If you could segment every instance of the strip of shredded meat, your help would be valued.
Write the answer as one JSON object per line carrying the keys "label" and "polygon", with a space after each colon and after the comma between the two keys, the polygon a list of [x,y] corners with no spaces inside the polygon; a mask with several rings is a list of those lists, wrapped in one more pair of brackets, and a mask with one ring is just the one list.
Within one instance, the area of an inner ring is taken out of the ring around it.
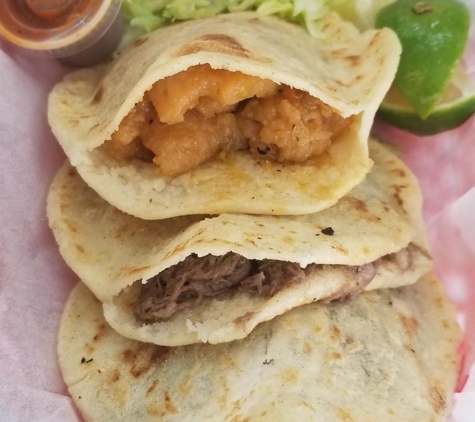
{"label": "strip of shredded meat", "polygon": [[[296,263],[273,260],[251,260],[235,253],[230,252],[223,256],[208,255],[201,257],[192,254],[183,261],[171,267],[149,280],[142,287],[141,293],[135,304],[134,311],[138,320],[148,323],[166,320],[179,310],[200,304],[204,298],[215,297],[226,293],[241,292],[264,297],[271,297],[287,286],[304,281],[313,272],[326,266],[312,264],[303,269]],[[355,297],[363,291],[376,275],[379,266],[383,260],[392,260],[404,271],[410,268],[412,264],[412,256],[410,247],[397,253],[385,256],[371,263],[359,266],[348,266],[340,265],[341,270],[348,272],[348,278],[350,282],[332,296],[324,299],[324,303],[334,300],[347,300]]]}

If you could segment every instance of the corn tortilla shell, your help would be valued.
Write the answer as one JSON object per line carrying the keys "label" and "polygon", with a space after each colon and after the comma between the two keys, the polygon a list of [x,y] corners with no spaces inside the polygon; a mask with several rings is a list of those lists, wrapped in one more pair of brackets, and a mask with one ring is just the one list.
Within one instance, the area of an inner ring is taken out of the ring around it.
{"label": "corn tortilla shell", "polygon": [[[104,304],[105,317],[115,329],[125,336],[162,345],[173,346],[201,342],[220,343],[245,337],[259,324],[297,306],[332,297],[351,285],[354,277],[348,266],[364,265],[415,244],[411,267],[403,271],[393,262],[383,260],[375,277],[366,289],[394,287],[411,284],[431,269],[432,261],[421,215],[422,200],[417,182],[407,167],[394,155],[376,142],[371,142],[371,155],[375,165],[365,182],[355,188],[332,208],[314,214],[302,216],[260,216],[229,214],[217,216],[190,216],[154,221],[140,220],[117,210],[92,191],[67,162],[53,181],[48,199],[48,219],[65,261]],[[326,265],[320,272],[311,275],[303,282],[286,286],[271,298],[250,296],[244,293],[236,293],[230,298],[206,300],[199,306],[179,311],[168,321],[145,325],[134,317],[133,308],[141,283],[192,255],[223,255],[234,252],[251,259],[272,259],[299,263],[303,268],[312,263]],[[334,233],[331,237],[321,231],[332,226]]]}
{"label": "corn tortilla shell", "polygon": [[152,421],[169,422],[220,421],[276,422],[293,420],[304,421],[366,422],[371,421],[398,422],[402,421],[445,422],[450,412],[459,363],[458,347],[461,339],[461,331],[455,320],[454,310],[445,297],[441,284],[432,274],[412,285],[396,289],[386,289],[363,293],[354,300],[345,303],[313,304],[302,306],[259,326],[246,339],[219,345],[197,345],[169,348],[134,341],[123,337],[110,328],[104,319],[101,304],[83,284],[79,283],[68,300],[60,326],[58,352],[60,368],[71,395],[86,422]]}
{"label": "corn tortilla shell", "polygon": [[[133,43],[111,64],[77,71],[68,75],[53,90],[49,98],[48,119],[54,134],[83,179],[107,201],[122,211],[144,219],[163,219],[181,215],[235,213],[289,215],[313,213],[331,206],[352,188],[362,181],[371,167],[367,144],[369,132],[377,109],[392,81],[397,68],[401,49],[396,35],[388,29],[370,31],[360,34],[350,23],[344,23],[336,14],[330,14],[322,24],[325,40],[313,39],[301,28],[278,19],[249,12],[225,15],[173,25],[144,36]],[[345,117],[355,115],[354,122],[348,130],[332,143],[331,147],[311,164],[283,164],[256,160],[249,152],[241,151],[217,157],[180,176],[172,178],[160,175],[155,164],[138,161],[119,161],[111,159],[98,147],[110,138],[122,120],[155,82],[198,64],[209,64],[212,68],[239,71],[303,90],[320,99]]]}

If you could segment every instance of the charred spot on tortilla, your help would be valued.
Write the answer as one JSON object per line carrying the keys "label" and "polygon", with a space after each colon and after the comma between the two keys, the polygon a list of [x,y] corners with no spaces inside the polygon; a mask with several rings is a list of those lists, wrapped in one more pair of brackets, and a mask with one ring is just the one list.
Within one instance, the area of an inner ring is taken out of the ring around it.
{"label": "charred spot on tortilla", "polygon": [[[361,60],[361,56],[359,55],[351,55],[343,57],[346,58],[344,59],[352,63],[352,65],[357,66],[360,64]],[[362,75],[358,75],[361,77],[362,77]]]}
{"label": "charred spot on tortilla", "polygon": [[394,190],[394,194],[393,194],[399,206],[401,206],[403,209],[404,201],[401,195],[402,190],[406,188],[408,186],[404,185],[394,185],[393,190]]}
{"label": "charred spot on tortilla", "polygon": [[120,380],[121,376],[121,374],[119,370],[117,369],[113,371],[111,375],[110,380],[111,383],[115,383]]}
{"label": "charred spot on tortilla", "polygon": [[345,196],[341,200],[347,203],[363,214],[367,214],[368,210],[367,206],[364,201],[353,196],[349,195]]}
{"label": "charred spot on tortilla", "polygon": [[399,317],[401,323],[410,337],[414,337],[417,333],[419,329],[419,324],[416,319],[412,316],[409,316],[403,313],[398,313],[398,317]]}
{"label": "charred spot on tortilla", "polygon": [[176,57],[179,57],[194,54],[204,50],[203,46],[201,46],[195,42],[184,46],[180,48],[180,50],[176,53]]}
{"label": "charred spot on tortilla", "polygon": [[78,230],[75,224],[67,219],[64,219],[63,221],[68,230],[73,233],[77,233],[78,231]]}
{"label": "charred spot on tortilla", "polygon": [[434,385],[434,386],[431,387],[431,394],[433,406],[434,411],[438,414],[439,414],[446,410],[447,404],[445,397],[440,392],[438,387]]}
{"label": "charred spot on tortilla", "polygon": [[235,325],[240,325],[244,326],[252,319],[255,314],[255,312],[248,312],[243,315],[240,316],[233,321]]}
{"label": "charred spot on tortilla", "polygon": [[129,266],[127,267],[122,268],[121,273],[122,274],[127,275],[131,275],[137,273],[143,272],[151,267],[149,266],[144,266],[136,267],[132,266],[132,267]]}
{"label": "charred spot on tortilla", "polygon": [[[156,349],[165,349],[158,346],[148,344],[144,344],[134,350],[132,349],[127,349],[122,352],[122,361],[128,366],[129,372],[134,378],[141,378],[145,374],[154,369],[155,369],[156,356],[157,352]],[[163,353],[160,350],[159,354]]]}
{"label": "charred spot on tortilla", "polygon": [[101,101],[105,91],[105,88],[103,84],[101,84],[97,89],[92,100],[92,104],[96,104],[100,102]]}
{"label": "charred spot on tortilla", "polygon": [[158,381],[156,380],[155,379],[147,390],[146,392],[146,396],[149,396],[155,389],[157,385]]}
{"label": "charred spot on tortilla", "polygon": [[89,128],[88,133],[92,132],[92,131],[100,126],[100,124],[98,123],[90,127],[90,130]]}
{"label": "charred spot on tortilla", "polygon": [[334,59],[341,59],[346,61],[348,57],[354,56],[354,55],[350,49],[346,47],[342,48],[333,50],[330,54]]}
{"label": "charred spot on tortilla", "polygon": [[248,53],[249,51],[243,47],[241,43],[238,42],[235,38],[228,35],[222,34],[209,34],[201,36],[201,39],[207,41],[212,41],[217,42],[235,51],[239,51],[241,52]]}
{"label": "charred spot on tortilla", "polygon": [[97,334],[93,337],[93,341],[96,342],[100,340],[104,335],[107,327],[105,323],[101,323],[98,327]]}
{"label": "charred spot on tortilla", "polygon": [[369,47],[372,47],[379,41],[380,33],[376,33],[374,37],[372,39],[369,44]]}
{"label": "charred spot on tortilla", "polygon": [[193,54],[202,51],[222,53],[227,53],[243,57],[250,57],[251,53],[245,48],[234,38],[228,35],[222,34],[205,34],[190,43],[183,46],[176,54],[177,57]]}
{"label": "charred spot on tortilla", "polygon": [[132,42],[131,46],[134,47],[138,47],[142,45],[149,40],[149,37],[145,36],[143,36],[139,38]]}
{"label": "charred spot on tortilla", "polygon": [[322,228],[321,232],[326,235],[329,236],[333,236],[334,234],[335,233],[333,228],[331,227],[327,227],[323,229]]}

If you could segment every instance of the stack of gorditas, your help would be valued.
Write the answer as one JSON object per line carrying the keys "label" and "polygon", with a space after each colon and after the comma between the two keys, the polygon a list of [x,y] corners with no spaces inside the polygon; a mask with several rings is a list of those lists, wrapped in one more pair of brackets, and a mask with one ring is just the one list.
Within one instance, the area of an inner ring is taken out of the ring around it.
{"label": "stack of gorditas", "polygon": [[253,13],[237,13],[173,25],[139,38],[109,63],[69,74],[53,89],[49,101],[48,120],[68,159],[52,183],[48,201],[48,218],[64,259],[80,278],[66,305],[59,332],[58,353],[62,375],[85,421],[443,421],[449,413],[458,369],[459,328],[439,282],[431,273],[432,259],[421,214],[422,199],[416,179],[391,150],[369,136],[375,113],[393,80],[401,51],[397,37],[388,29],[361,32],[331,13],[321,21],[321,38],[313,38],[295,25]]}

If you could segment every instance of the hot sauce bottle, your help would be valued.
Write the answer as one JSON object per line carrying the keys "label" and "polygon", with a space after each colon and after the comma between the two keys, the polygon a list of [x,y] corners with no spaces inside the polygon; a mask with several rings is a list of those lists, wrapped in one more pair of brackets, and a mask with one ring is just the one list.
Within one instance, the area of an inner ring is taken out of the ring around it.
{"label": "hot sauce bottle", "polygon": [[0,0],[0,34],[9,44],[13,44],[17,50],[25,54],[36,56],[47,56],[57,58],[66,63],[79,66],[89,66],[102,60],[112,53],[117,47],[122,37],[122,16],[120,12],[121,1],[113,0]]}

